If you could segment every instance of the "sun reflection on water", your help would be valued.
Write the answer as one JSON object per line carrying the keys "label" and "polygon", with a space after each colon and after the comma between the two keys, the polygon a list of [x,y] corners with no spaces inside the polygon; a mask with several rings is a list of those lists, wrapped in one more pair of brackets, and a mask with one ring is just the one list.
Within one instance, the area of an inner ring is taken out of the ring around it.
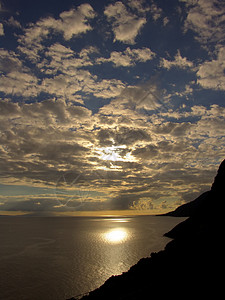
{"label": "sun reflection on water", "polygon": [[[130,221],[130,219],[128,218],[110,218],[109,221],[111,222],[118,223],[126,223]],[[108,219],[103,219],[107,221],[108,221]]]}
{"label": "sun reflection on water", "polygon": [[113,243],[119,243],[123,242],[128,239],[128,232],[123,228],[115,228],[117,229],[112,229],[108,231],[103,234],[103,237],[106,242]]}

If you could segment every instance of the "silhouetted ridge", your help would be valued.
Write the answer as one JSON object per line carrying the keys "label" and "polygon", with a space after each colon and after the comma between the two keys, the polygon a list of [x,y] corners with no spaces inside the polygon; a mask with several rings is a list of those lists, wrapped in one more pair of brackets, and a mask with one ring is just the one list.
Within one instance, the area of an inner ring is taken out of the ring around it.
{"label": "silhouetted ridge", "polygon": [[185,216],[189,216],[189,218],[183,222],[175,226],[172,230],[164,235],[171,238],[185,238],[189,235],[197,235],[201,230],[201,234],[212,234],[216,235],[218,231],[218,224],[221,220],[223,207],[222,199],[225,200],[225,159],[221,164],[219,168],[216,176],[213,183],[210,191],[204,193],[195,200],[183,205],[179,207],[174,211],[170,212],[165,215],[170,216],[174,216],[178,217]]}
{"label": "silhouetted ridge", "polygon": [[[211,190],[204,193],[194,200],[180,206],[176,209],[163,215],[166,215],[164,216],[186,217],[192,216],[196,214],[200,214],[207,211],[204,210],[208,209],[212,209],[212,205],[213,205],[212,201],[217,197],[217,201],[222,197],[225,201],[225,160],[223,160],[223,161],[220,165],[216,176],[212,185]],[[217,204],[219,203],[214,203]]]}
{"label": "silhouetted ridge", "polygon": [[225,161],[224,159],[220,166],[218,170],[218,172],[216,176],[213,184],[212,185],[211,190],[214,194],[222,196],[224,196],[225,182]]}
{"label": "silhouetted ridge", "polygon": [[203,299],[206,297],[212,299],[219,299],[224,293],[224,284],[222,280],[224,257],[224,243],[223,238],[224,234],[223,205],[221,199],[225,201],[225,159],[221,164],[210,191],[206,192],[192,202],[183,205],[167,215],[174,216],[189,216],[188,219],[174,227],[166,236],[173,238],[166,246],[164,250],[157,253],[152,253],[151,257],[143,258],[127,272],[117,276],[113,276],[106,281],[101,287],[91,292],[81,299],[93,300],[115,300],[165,299]]}
{"label": "silhouetted ridge", "polygon": [[206,198],[208,197],[210,192],[208,191],[207,191],[194,200],[190,202],[183,204],[173,211],[169,212],[163,215],[165,216],[184,217],[188,217],[194,214],[201,209],[201,207]]}

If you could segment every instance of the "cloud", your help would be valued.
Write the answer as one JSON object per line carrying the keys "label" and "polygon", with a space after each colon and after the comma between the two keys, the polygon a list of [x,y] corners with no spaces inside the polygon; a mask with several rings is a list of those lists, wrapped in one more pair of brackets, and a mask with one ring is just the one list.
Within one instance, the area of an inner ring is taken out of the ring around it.
{"label": "cloud", "polygon": [[128,0],[126,4],[132,9],[137,12],[141,14],[144,13],[145,13],[150,10],[150,7],[147,5],[145,5],[145,0]]}
{"label": "cloud", "polygon": [[157,147],[154,145],[150,144],[143,147],[137,148],[132,152],[132,156],[133,155],[142,160],[149,160],[150,157],[151,159],[155,157],[159,154]]}
{"label": "cloud", "polygon": [[0,91],[8,95],[22,95],[25,97],[34,97],[38,95],[40,91],[39,88],[39,80],[32,72],[29,68],[25,66],[19,55],[13,51],[8,51],[0,48]]}
{"label": "cloud", "polygon": [[[79,149],[84,150],[82,144],[80,149],[77,145],[76,142],[71,140],[77,135],[75,131],[70,131],[67,129],[79,126],[89,120],[91,113],[87,108],[66,103],[62,101],[47,100],[39,103],[23,104],[14,103],[4,100],[5,101],[0,101],[2,125],[4,129],[1,138],[2,144],[5,145],[5,149],[11,149],[8,154],[17,156],[25,154],[37,154],[42,156],[48,152],[46,148],[52,147],[51,144],[55,145],[52,149],[52,154],[54,157],[54,149],[61,148],[57,155],[62,155],[63,151],[68,151],[73,145],[73,156]],[[64,150],[62,149],[65,138],[68,140],[64,142],[65,147]],[[57,140],[58,146],[55,144]]]}
{"label": "cloud", "polygon": [[167,18],[169,17],[164,17],[163,21],[163,25],[165,26],[171,21]]}
{"label": "cloud", "polygon": [[161,106],[162,104],[160,99],[161,97],[160,96],[161,92],[156,81],[152,80],[142,85],[130,87],[124,89],[120,96],[120,101],[123,106],[129,108],[137,110],[141,109],[150,110],[155,110]]}
{"label": "cloud", "polygon": [[0,75],[0,91],[8,95],[14,95],[26,97],[35,97],[44,92],[45,94],[53,95],[58,98],[69,99],[78,102],[83,103],[83,101],[79,95],[79,92],[82,92],[82,98],[86,94],[87,96],[91,94],[96,97],[100,97],[106,99],[114,98],[120,94],[125,85],[121,80],[113,79],[100,79],[82,67],[93,65],[90,55],[97,52],[97,49],[93,47],[84,48],[77,54],[69,48],[62,45],[63,44],[56,43],[51,46],[44,52],[46,58],[43,58],[37,66],[41,73],[41,78],[34,75],[28,67],[25,67],[19,55],[13,52],[0,49],[1,58],[0,59],[0,64],[2,72]]}
{"label": "cloud", "polygon": [[128,67],[133,66],[138,62],[145,62],[154,58],[156,54],[153,52],[148,48],[134,49],[130,49],[130,47],[129,47],[123,52],[118,52],[114,51],[110,53],[110,58],[101,58],[97,59],[97,63],[111,62],[117,67],[123,66],[124,67]]}
{"label": "cloud", "polygon": [[[6,99],[0,101],[1,123],[0,150],[1,154],[0,165],[2,182],[17,184],[29,184],[57,189],[64,188],[63,192],[56,198],[55,194],[36,197],[26,197],[27,202],[23,203],[22,199],[4,199],[4,209],[19,210],[17,209],[36,210],[71,211],[107,209],[149,209],[153,211],[171,209],[175,202],[183,197],[191,188],[196,194],[209,186],[213,178],[215,169],[214,163],[218,156],[224,157],[224,137],[225,112],[223,107],[214,105],[209,109],[202,106],[195,106],[191,110],[183,109],[176,112],[180,118],[179,122],[168,121],[171,112],[159,114],[156,119],[153,113],[144,117],[143,112],[137,109],[133,110],[125,105],[120,105],[121,98],[113,99],[116,111],[111,103],[102,108],[97,114],[93,115],[87,108],[75,105],[71,102],[48,100],[37,103],[13,103]],[[78,174],[83,174],[83,180],[75,183],[74,189],[78,192],[83,192],[84,196],[82,202],[76,193],[71,197],[70,185],[59,187],[58,183],[63,174],[68,183],[73,182]],[[188,121],[191,117],[196,119],[192,124]],[[136,95],[141,95],[141,91],[137,88]],[[121,159],[113,161],[113,157],[118,157]],[[108,154],[107,160],[101,159]],[[110,154],[106,151],[115,151]]]}
{"label": "cloud", "polygon": [[224,41],[225,37],[224,23],[225,19],[225,5],[223,1],[213,0],[201,0],[197,1],[187,0],[180,0],[181,2],[185,2],[187,7],[187,17],[185,21],[185,30],[192,30],[197,33],[197,40],[206,45],[213,42],[218,42],[220,43]]}
{"label": "cloud", "polygon": [[165,58],[162,58],[160,64],[160,66],[169,70],[174,67],[183,69],[192,68],[194,66],[193,62],[189,61],[186,57],[182,57],[179,49],[176,54],[173,61],[166,60]]}
{"label": "cloud", "polygon": [[13,16],[11,16],[6,22],[7,25],[13,27],[17,28],[22,29],[22,27],[19,21],[15,20]]}
{"label": "cloud", "polygon": [[0,150],[1,154],[0,165],[1,170],[0,175],[3,181],[6,180],[7,184],[22,184],[36,186],[55,186],[61,172],[71,170],[83,172],[85,168],[90,168],[91,164],[87,159],[90,153],[90,147],[92,138],[87,129],[84,133],[80,126],[88,128],[87,124],[89,123],[91,113],[87,108],[51,101],[45,101],[40,103],[26,104],[19,104],[2,101],[0,102],[1,120],[1,133],[0,142],[1,146]]}
{"label": "cloud", "polygon": [[125,84],[120,80],[115,79],[111,79],[95,80],[98,78],[94,78],[94,80],[90,80],[90,81],[85,83],[83,87],[82,91],[88,94],[92,94],[96,97],[98,97],[106,99],[111,99],[116,97],[120,95],[122,90],[125,88]]}
{"label": "cloud", "polygon": [[29,68],[25,67],[19,57],[15,52],[6,50],[0,49],[0,65],[1,69],[0,78],[0,91],[6,94],[21,95],[25,97],[32,97],[37,96],[39,92],[38,79],[30,70]]}
{"label": "cloud", "polygon": [[0,36],[4,36],[4,28],[2,23],[0,23]]}
{"label": "cloud", "polygon": [[41,62],[37,64],[37,65],[41,72],[50,75],[54,75],[60,72],[71,76],[76,74],[78,68],[81,68],[87,66],[93,65],[93,64],[88,54],[97,51],[94,47],[84,48],[80,53],[76,53],[70,48],[63,45],[59,43],[56,43],[47,48],[45,52],[44,51],[45,58],[43,58]]}
{"label": "cloud", "polygon": [[6,50],[0,49],[0,65],[1,69],[0,78],[0,91],[6,94],[23,95],[26,97],[35,96],[38,94],[38,78],[34,75],[33,75],[29,69],[23,66],[23,64],[16,54],[12,51],[8,51]]}
{"label": "cloud", "polygon": [[150,7],[150,11],[152,15],[154,21],[156,21],[161,17],[162,13],[162,9],[158,7],[155,3],[152,3]]}
{"label": "cloud", "polygon": [[18,48],[22,53],[26,54],[28,58],[32,61],[37,61],[40,57],[39,53],[43,50],[44,46],[42,44],[43,40],[50,38],[50,33],[62,33],[65,40],[70,40],[74,36],[85,33],[88,31],[92,30],[92,28],[88,21],[96,16],[94,11],[90,4],[82,4],[76,9],[72,9],[68,11],[65,11],[60,14],[58,19],[54,19],[53,17],[48,17],[41,19],[35,23],[30,24],[29,27],[24,30],[24,34],[20,36],[19,41],[20,45]]}
{"label": "cloud", "polygon": [[155,205],[154,204],[152,200],[148,198],[144,198],[144,199],[137,200],[133,202],[132,206],[130,206],[130,209],[139,210],[153,210]]}
{"label": "cloud", "polygon": [[[154,212],[158,209],[167,210],[181,199],[185,199],[185,193],[192,190],[194,195],[211,185],[217,162],[225,156],[225,139],[224,135],[225,113],[223,106],[215,105],[209,107],[205,104],[192,106],[193,101],[182,102],[189,95],[193,96],[191,100],[201,94],[202,89],[194,90],[199,86],[224,91],[224,48],[221,42],[212,53],[208,53],[207,61],[198,61],[198,67],[179,49],[175,55],[160,59],[147,45],[132,46],[121,43],[134,45],[140,32],[149,17],[153,26],[160,25],[161,30],[168,23],[168,19],[161,8],[152,1],[127,0],[108,3],[103,7],[104,15],[97,23],[93,20],[97,15],[89,3],[63,12],[56,17],[48,16],[29,24],[20,32],[21,24],[12,17],[2,24],[13,27],[6,34],[15,30],[14,38],[20,45],[12,51],[0,49],[0,89],[1,93],[0,104],[0,174],[2,182],[9,184],[45,187],[57,193],[33,195],[15,198],[4,198],[0,205],[5,209],[48,210],[60,211],[73,210],[124,209],[148,209]],[[187,5],[185,27],[194,31],[201,43],[207,46],[222,34],[222,18],[215,7],[207,1],[186,1]],[[104,47],[110,45],[109,39],[97,48],[88,37],[81,43],[72,43],[72,39],[95,29],[94,36],[100,32],[92,26],[102,24],[107,20],[112,30],[114,41],[122,42],[108,52]],[[182,84],[179,89],[165,82],[166,72],[174,68],[197,73],[198,86],[194,80]],[[163,77],[153,78],[142,84],[135,84],[133,80],[140,79],[137,74],[147,75],[148,63],[145,67],[141,64],[154,59],[151,65],[160,64]],[[211,14],[214,23],[218,15],[218,29],[213,29],[211,24],[200,18],[199,25],[193,15],[197,11],[201,14]],[[208,26],[210,32],[201,33],[203,23]],[[106,71],[102,71],[103,63],[107,63]],[[83,201],[77,193],[84,192]],[[204,44],[208,34],[210,43]],[[218,34],[213,38],[212,29]],[[95,106],[103,106],[96,112]],[[172,92],[165,91],[168,86]],[[95,112],[85,107],[84,103]],[[215,10],[210,12],[209,6]],[[196,55],[198,49],[191,54]],[[206,6],[203,12],[204,2]]]}
{"label": "cloud", "polygon": [[[111,145],[120,146],[124,146],[124,145],[133,147],[136,143],[138,143],[151,140],[151,136],[150,135],[146,130],[139,128],[132,128],[129,126],[123,126],[121,125],[120,127],[116,129],[112,128],[101,129],[97,132],[97,136],[99,143],[100,146],[113,146]],[[127,152],[123,149],[117,149],[121,152]]]}
{"label": "cloud", "polygon": [[15,52],[11,51],[3,50],[5,49],[0,49],[0,67],[1,73],[9,73],[13,71],[18,71],[23,70],[23,66],[22,63],[18,57]]}
{"label": "cloud", "polygon": [[77,35],[81,33],[84,33],[90,30],[92,30],[92,27],[87,23],[88,19],[93,19],[96,15],[93,9],[90,4],[82,4],[76,9],[78,10],[72,9],[73,10],[63,12],[60,14],[61,22],[62,23],[55,27],[59,30],[57,31],[62,31],[64,36],[65,40],[67,40],[71,39],[73,35]]}
{"label": "cloud", "polygon": [[115,36],[114,41],[118,41],[122,42],[126,44],[135,44],[135,39],[143,25],[147,22],[145,17],[140,17],[128,11],[123,3],[119,1],[116,2],[116,3],[108,5],[105,9],[104,13],[108,19],[112,24],[113,31]]}
{"label": "cloud", "polygon": [[213,60],[209,61],[206,61],[199,66],[199,69],[197,73],[198,80],[197,81],[202,87],[207,88],[218,90],[225,90],[225,72],[224,74],[225,66],[225,48],[224,46],[220,46],[218,51],[217,58]]}

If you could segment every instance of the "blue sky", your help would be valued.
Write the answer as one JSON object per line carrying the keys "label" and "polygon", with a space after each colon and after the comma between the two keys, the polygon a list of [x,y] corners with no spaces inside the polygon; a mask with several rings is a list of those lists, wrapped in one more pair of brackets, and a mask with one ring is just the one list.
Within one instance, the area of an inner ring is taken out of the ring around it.
{"label": "blue sky", "polygon": [[221,0],[174,0],[170,1],[150,0],[106,1],[74,1],[70,0],[56,1],[0,0],[0,116],[1,120],[0,151],[1,176],[0,211],[36,211],[68,212],[118,210],[137,212],[161,213],[172,209],[181,204],[191,200],[210,187],[219,164],[225,157],[225,71],[225,4]]}

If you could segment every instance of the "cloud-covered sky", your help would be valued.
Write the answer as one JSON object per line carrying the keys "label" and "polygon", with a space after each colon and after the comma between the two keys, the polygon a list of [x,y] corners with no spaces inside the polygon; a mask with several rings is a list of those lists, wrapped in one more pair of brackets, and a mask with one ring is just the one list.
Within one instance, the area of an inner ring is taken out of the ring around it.
{"label": "cloud-covered sky", "polygon": [[0,0],[0,169],[1,182],[0,189],[0,211],[69,212],[115,210],[156,213],[170,210],[183,203],[191,200],[210,187],[219,164],[225,158],[225,2],[217,0],[124,0],[119,1],[79,0],[38,0]]}

